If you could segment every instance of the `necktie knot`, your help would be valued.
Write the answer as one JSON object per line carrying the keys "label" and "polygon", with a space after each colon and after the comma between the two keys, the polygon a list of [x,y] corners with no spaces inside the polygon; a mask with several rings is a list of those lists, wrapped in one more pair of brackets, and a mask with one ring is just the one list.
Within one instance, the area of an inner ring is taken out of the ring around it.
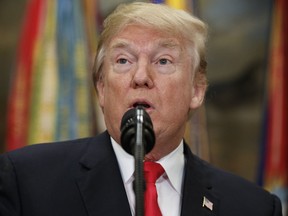
{"label": "necktie knot", "polygon": [[144,174],[146,182],[147,183],[154,183],[154,185],[156,181],[164,172],[164,170],[161,164],[153,162],[147,161],[145,161],[144,164]]}

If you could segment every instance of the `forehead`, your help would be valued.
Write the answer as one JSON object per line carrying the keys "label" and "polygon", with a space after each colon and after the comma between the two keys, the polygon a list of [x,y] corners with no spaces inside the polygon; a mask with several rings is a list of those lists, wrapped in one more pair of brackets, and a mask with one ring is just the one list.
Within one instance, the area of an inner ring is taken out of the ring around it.
{"label": "forehead", "polygon": [[178,49],[182,49],[183,46],[184,48],[184,43],[175,36],[173,35],[168,35],[164,32],[156,29],[143,26],[135,25],[131,25],[127,26],[115,36],[114,36],[110,42],[108,47],[112,49],[123,48],[132,48],[136,46],[148,47],[150,46],[154,48],[161,48]]}

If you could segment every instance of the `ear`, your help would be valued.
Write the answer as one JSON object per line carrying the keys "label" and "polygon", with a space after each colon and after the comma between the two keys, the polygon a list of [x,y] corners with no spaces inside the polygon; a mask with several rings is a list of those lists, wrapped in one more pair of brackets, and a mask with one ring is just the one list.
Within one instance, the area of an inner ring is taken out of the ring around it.
{"label": "ear", "polygon": [[205,93],[207,88],[207,84],[206,77],[204,74],[200,74],[196,75],[193,83],[192,92],[191,100],[190,105],[190,109],[195,109],[201,106],[203,102],[205,97]]}
{"label": "ear", "polygon": [[102,79],[98,81],[96,87],[97,87],[98,99],[100,107],[103,108],[104,104],[104,94],[105,96],[104,91],[105,91],[104,80]]}

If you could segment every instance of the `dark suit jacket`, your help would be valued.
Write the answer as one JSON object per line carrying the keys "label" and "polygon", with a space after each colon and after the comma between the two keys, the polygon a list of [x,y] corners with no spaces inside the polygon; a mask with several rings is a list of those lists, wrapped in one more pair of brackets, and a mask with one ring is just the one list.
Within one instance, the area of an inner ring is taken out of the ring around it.
{"label": "dark suit jacket", "polygon": [[[31,146],[7,153],[0,157],[0,216],[6,216],[127,216],[131,215],[128,201],[117,161],[110,141],[109,134],[106,132],[96,137],[51,144],[44,144]],[[243,179],[214,168],[192,154],[186,144],[184,153],[186,159],[182,206],[182,216],[278,216],[282,215],[280,202],[276,197]],[[213,203],[213,210],[202,206],[204,196]]]}

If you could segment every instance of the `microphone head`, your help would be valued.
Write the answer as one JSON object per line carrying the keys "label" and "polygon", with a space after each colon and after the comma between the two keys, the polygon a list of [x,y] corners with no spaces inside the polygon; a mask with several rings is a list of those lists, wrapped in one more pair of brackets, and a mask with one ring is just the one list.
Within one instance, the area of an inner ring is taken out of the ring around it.
{"label": "microphone head", "polygon": [[155,142],[155,136],[151,119],[149,115],[142,106],[137,106],[137,107],[129,110],[123,115],[120,128],[121,132],[121,144],[124,150],[128,153],[134,156],[134,152],[136,143],[137,119],[137,112],[138,114],[140,109],[141,110],[143,114],[143,138],[144,154],[146,154],[150,152],[154,146]]}

